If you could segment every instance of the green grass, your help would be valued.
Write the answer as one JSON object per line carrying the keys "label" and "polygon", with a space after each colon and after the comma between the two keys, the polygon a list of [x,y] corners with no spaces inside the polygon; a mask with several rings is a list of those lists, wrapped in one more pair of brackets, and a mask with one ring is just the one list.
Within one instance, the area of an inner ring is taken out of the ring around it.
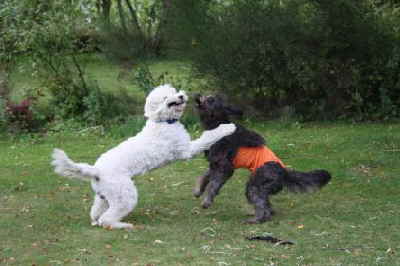
{"label": "green grass", "polygon": [[[245,170],[236,171],[235,175],[225,186],[210,209],[204,211],[200,207],[200,200],[194,198],[191,193],[195,178],[206,169],[207,164],[201,155],[190,161],[179,162],[135,178],[139,193],[138,207],[125,219],[137,226],[134,231],[115,230],[111,231],[91,226],[88,215],[93,195],[89,183],[70,180],[54,174],[49,164],[51,151],[55,146],[64,149],[74,160],[93,163],[99,154],[120,142],[121,138],[93,133],[57,133],[56,135],[0,139],[0,265],[400,265],[398,258],[400,247],[399,216],[400,124],[282,124],[278,122],[253,122],[248,125],[265,136],[270,147],[290,166],[300,170],[319,168],[329,169],[333,176],[332,182],[321,191],[313,194],[291,194],[283,192],[271,199],[277,213],[272,221],[259,225],[247,225],[241,224],[250,209],[245,200],[244,187],[248,174]],[[275,246],[269,243],[247,241],[246,236],[268,234],[295,242],[295,246]]]}
{"label": "green grass", "polygon": [[[88,78],[97,82],[101,89],[105,91],[114,91],[122,90],[127,91],[130,95],[141,98],[145,98],[142,92],[137,89],[130,78],[133,67],[122,67],[116,64],[109,62],[103,55],[97,54],[90,54],[88,55],[82,55],[79,57],[81,64]],[[10,98],[15,101],[21,101],[25,96],[28,90],[42,87],[39,77],[35,74],[35,70],[32,66],[32,63],[27,59],[21,59],[18,65],[11,74],[10,79],[10,86],[12,89],[10,94]],[[42,91],[46,94],[49,94],[45,91]]]}
{"label": "green grass", "polygon": [[[347,124],[335,123],[301,124],[288,121],[260,122],[253,121],[245,123],[266,137],[268,144],[288,166],[301,170],[327,168],[333,175],[333,181],[321,191],[313,194],[291,194],[284,192],[271,198],[277,213],[272,221],[261,225],[246,225],[242,223],[251,209],[246,202],[244,188],[248,175],[247,171],[239,170],[223,189],[210,210],[200,209],[200,200],[193,197],[191,192],[196,177],[205,171],[207,163],[202,156],[190,161],[179,162],[134,178],[140,194],[138,207],[125,219],[138,227],[132,231],[112,231],[90,226],[89,214],[92,198],[91,184],[67,179],[54,174],[49,162],[52,149],[58,147],[64,149],[74,160],[93,163],[99,155],[138,130],[143,125],[143,119],[137,117],[129,120],[123,125],[114,125],[103,132],[102,127],[73,131],[74,126],[65,123],[58,132],[42,136],[0,136],[0,265],[378,265],[400,265],[397,258],[400,251],[399,214],[400,124]],[[106,91],[126,90],[140,103],[144,98],[144,93],[138,90],[129,78],[129,69],[109,63],[104,57],[93,55],[85,58],[88,73]],[[167,59],[148,62],[155,77],[167,71],[178,85],[197,90],[202,87],[203,80],[189,80],[189,63]],[[11,75],[12,99],[22,99],[25,88],[39,86],[39,82],[30,75],[29,65],[23,64]],[[268,234],[295,242],[295,246],[275,246],[269,243],[249,242],[246,236]],[[189,107],[185,120],[193,131],[199,127]],[[192,135],[199,136],[197,129]]]}
{"label": "green grass", "polygon": [[[144,92],[139,90],[133,80],[133,72],[144,62],[140,61],[127,62],[122,65],[110,62],[110,60],[101,54],[90,54],[88,55],[82,55],[79,57],[81,64],[88,78],[97,81],[98,85],[105,91],[109,91],[114,92],[120,90],[126,91],[136,98],[144,98]],[[40,80],[37,76],[31,62],[27,59],[21,59],[19,63],[12,72],[10,78],[10,87],[12,88],[10,98],[15,101],[21,101],[25,96],[27,91],[34,88],[40,88],[41,84]],[[190,66],[189,62],[175,59],[149,60],[146,62],[155,78],[159,77],[162,73],[168,73],[167,82],[176,82],[183,83],[188,77],[190,73]]]}

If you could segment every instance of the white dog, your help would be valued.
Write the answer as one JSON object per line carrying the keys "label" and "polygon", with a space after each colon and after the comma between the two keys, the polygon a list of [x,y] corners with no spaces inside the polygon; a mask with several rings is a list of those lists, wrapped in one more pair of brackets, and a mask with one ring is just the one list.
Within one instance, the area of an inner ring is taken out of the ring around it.
{"label": "white dog", "polygon": [[179,159],[188,159],[201,152],[208,149],[216,142],[225,136],[232,134],[236,127],[232,124],[224,124],[213,130],[203,132],[200,138],[191,141],[189,134],[179,120],[183,113],[188,98],[184,91],[177,91],[169,85],[163,85],[154,89],[146,98],[145,109],[145,115],[148,119],[145,126],[141,132],[101,155],[93,166],[85,163],[75,163],[61,150],[55,149],[52,155],[53,159],[52,164],[55,168],[55,172],[62,176],[84,180],[90,180],[95,196],[90,214],[92,225],[97,225],[109,228],[124,228],[129,229],[133,228],[133,224],[121,222],[121,219],[128,215],[136,206],[138,198],[137,190],[131,177],[148,172],[150,170]]}

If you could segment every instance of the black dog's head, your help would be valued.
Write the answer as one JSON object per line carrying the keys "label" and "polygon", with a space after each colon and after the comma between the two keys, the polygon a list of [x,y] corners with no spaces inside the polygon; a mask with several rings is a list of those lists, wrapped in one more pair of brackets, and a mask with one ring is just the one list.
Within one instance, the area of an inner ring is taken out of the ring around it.
{"label": "black dog's head", "polygon": [[201,122],[206,129],[212,129],[223,123],[230,123],[230,116],[233,115],[240,116],[244,113],[242,111],[232,106],[226,104],[223,99],[219,96],[203,96],[198,93],[195,97],[196,106],[199,113]]}

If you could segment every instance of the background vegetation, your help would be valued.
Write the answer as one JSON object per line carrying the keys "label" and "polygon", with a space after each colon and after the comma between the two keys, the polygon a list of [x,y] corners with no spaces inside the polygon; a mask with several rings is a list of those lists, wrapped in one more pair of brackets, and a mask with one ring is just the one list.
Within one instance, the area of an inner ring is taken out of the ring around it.
{"label": "background vegetation", "polygon": [[195,51],[194,63],[201,74],[208,73],[214,77],[218,87],[232,95],[247,99],[258,109],[267,113],[283,107],[288,107],[305,119],[334,119],[346,117],[357,119],[379,119],[398,116],[400,84],[399,82],[400,62],[399,22],[398,9],[391,9],[387,5],[379,8],[368,1],[302,1],[280,1],[245,0],[235,1],[227,7],[212,10],[207,17],[207,23],[201,25],[198,47]]}
{"label": "background vegetation", "polygon": [[[212,1],[148,0],[144,1],[124,0],[88,0],[52,1],[9,0],[0,2],[0,96],[0,119],[3,131],[34,131],[46,129],[50,122],[76,119],[90,125],[105,124],[116,119],[125,119],[139,110],[133,106],[142,104],[146,91],[161,82],[169,81],[185,87],[224,93],[240,104],[265,117],[274,118],[281,116],[295,117],[299,121],[328,119],[375,120],[399,118],[400,100],[400,40],[399,1],[362,0],[358,1],[290,0],[251,0]],[[124,86],[108,87],[101,83],[101,78],[90,75],[93,56],[118,67],[118,82]],[[150,63],[164,58],[184,62],[192,69],[183,76],[168,71],[154,72]],[[21,80],[29,80],[21,91]]]}

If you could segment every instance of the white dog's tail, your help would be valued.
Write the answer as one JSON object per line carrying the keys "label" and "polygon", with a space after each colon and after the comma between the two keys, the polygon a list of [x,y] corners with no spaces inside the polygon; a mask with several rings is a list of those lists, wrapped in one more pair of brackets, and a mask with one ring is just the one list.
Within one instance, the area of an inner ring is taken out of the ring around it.
{"label": "white dog's tail", "polygon": [[93,179],[99,181],[99,171],[95,167],[85,163],[76,163],[71,160],[66,154],[63,150],[58,149],[54,149],[52,156],[53,160],[51,164],[55,167],[55,172],[60,175],[65,177],[72,178],[76,178],[82,180],[89,181]]}

